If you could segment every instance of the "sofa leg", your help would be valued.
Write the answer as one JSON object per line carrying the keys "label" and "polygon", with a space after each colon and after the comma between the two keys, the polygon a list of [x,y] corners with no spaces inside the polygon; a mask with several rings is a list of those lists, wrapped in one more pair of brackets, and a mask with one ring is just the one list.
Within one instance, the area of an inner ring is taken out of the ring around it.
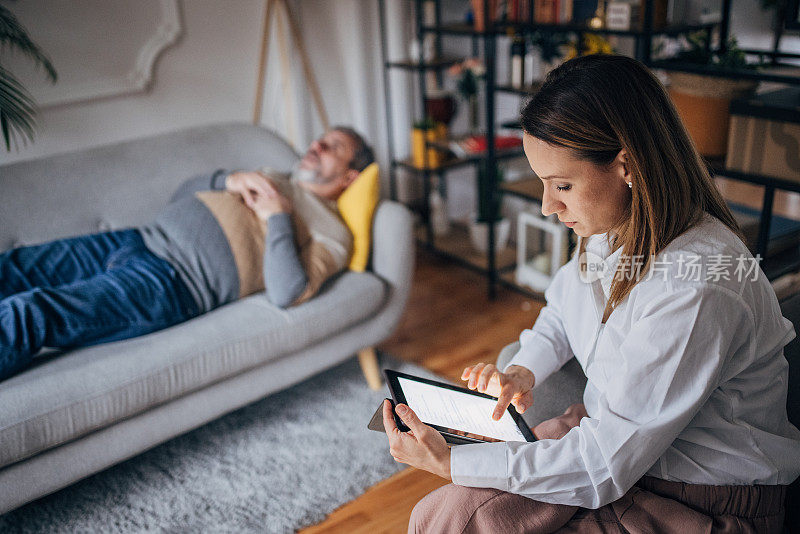
{"label": "sofa leg", "polygon": [[358,357],[361,368],[369,387],[373,390],[380,390],[382,387],[382,380],[380,372],[376,353],[374,348],[371,347],[360,350],[358,353]]}

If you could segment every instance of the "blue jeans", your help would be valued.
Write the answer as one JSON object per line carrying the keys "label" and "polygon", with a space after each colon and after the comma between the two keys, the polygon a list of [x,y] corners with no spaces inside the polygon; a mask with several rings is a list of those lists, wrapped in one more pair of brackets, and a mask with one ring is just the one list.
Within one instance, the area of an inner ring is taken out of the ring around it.
{"label": "blue jeans", "polygon": [[170,263],[152,254],[146,247],[138,231],[130,229],[66,239],[36,246],[16,248],[0,254],[0,381],[28,367],[33,357],[43,346],[65,348],[109,342],[147,334],[189,319],[199,314],[198,306]]}

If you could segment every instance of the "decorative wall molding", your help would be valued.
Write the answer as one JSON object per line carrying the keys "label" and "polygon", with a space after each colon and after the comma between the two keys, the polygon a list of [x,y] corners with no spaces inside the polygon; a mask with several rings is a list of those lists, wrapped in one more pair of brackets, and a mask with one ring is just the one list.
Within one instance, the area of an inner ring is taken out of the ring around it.
{"label": "decorative wall molding", "polygon": [[169,47],[179,40],[182,30],[178,0],[66,0],[50,0],[53,8],[36,14],[27,11],[29,5],[37,2],[20,2],[9,6],[17,15],[35,40],[51,57],[59,74],[59,82],[51,85],[22,58],[12,57],[9,66],[12,72],[17,73],[36,100],[40,108],[76,103],[146,91],[151,87],[158,58]]}
{"label": "decorative wall molding", "polygon": [[139,91],[148,89],[153,79],[155,65],[160,54],[179,39],[182,30],[178,5],[178,0],[159,0],[161,10],[162,20],[155,32],[140,50],[133,70],[129,72],[127,78],[132,88]]}

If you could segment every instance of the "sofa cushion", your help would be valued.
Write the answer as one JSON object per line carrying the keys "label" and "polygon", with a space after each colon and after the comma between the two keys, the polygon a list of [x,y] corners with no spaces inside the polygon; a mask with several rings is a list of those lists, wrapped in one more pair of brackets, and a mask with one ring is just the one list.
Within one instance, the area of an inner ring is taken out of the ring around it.
{"label": "sofa cushion", "polygon": [[386,285],[374,274],[347,272],[329,282],[315,298],[304,304],[284,310],[271,305],[262,293],[219,308],[185,323],[146,336],[38,358],[41,362],[25,372],[0,383],[0,467],[16,462],[198,389],[295,352],[352,326],[373,315],[385,303]]}

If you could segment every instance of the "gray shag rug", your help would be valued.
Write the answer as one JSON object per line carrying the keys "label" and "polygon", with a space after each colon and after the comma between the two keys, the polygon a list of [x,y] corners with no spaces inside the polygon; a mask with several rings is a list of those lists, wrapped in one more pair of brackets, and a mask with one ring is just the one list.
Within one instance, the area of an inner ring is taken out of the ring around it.
{"label": "gray shag rug", "polygon": [[[354,358],[332,369],[163,444],[143,454],[0,517],[0,532],[44,532],[53,533],[104,532],[211,532],[218,533],[265,532],[286,533],[322,521],[332,511],[363,493],[367,488],[402,469],[389,455],[386,436],[365,427],[387,391],[370,391]],[[423,369],[382,356],[382,365],[407,372],[432,376]]]}

